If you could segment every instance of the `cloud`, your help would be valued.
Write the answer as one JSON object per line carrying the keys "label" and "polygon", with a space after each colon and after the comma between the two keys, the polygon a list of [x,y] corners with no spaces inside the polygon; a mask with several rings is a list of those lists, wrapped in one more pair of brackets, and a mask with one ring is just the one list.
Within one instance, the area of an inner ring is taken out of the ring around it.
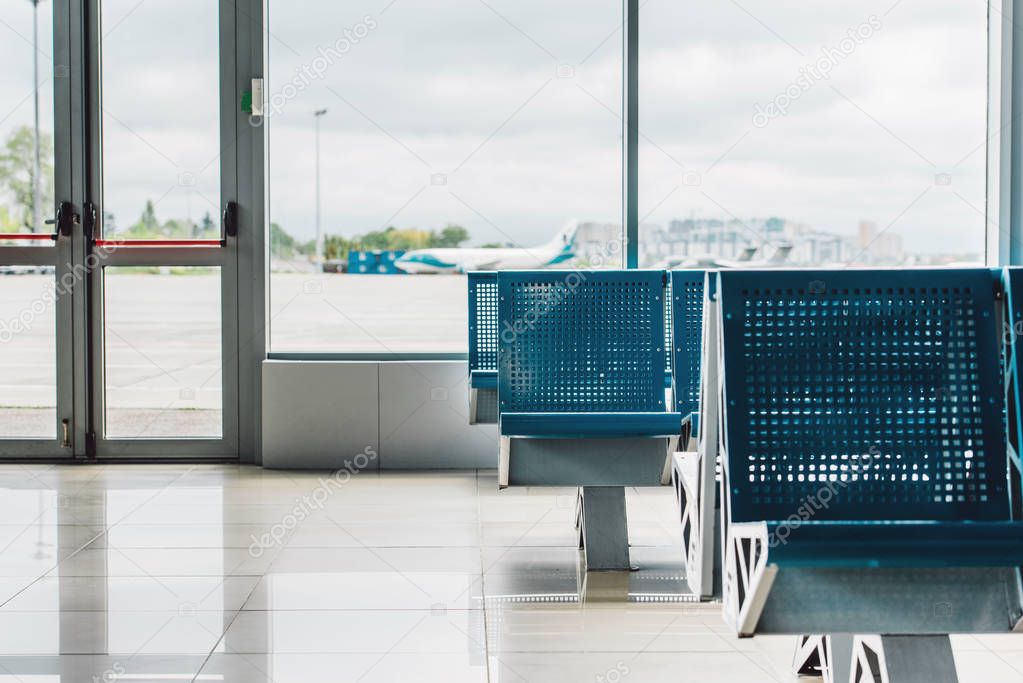
{"label": "cloud", "polygon": [[[984,142],[986,135],[986,5],[944,0],[866,0],[860,3],[778,3],[765,0],[646,0],[641,11],[641,213],[656,224],[692,214],[720,217],[723,206],[740,217],[779,215],[823,229],[851,232],[860,219],[877,220],[920,250],[977,251],[983,246]],[[432,228],[460,221],[477,241],[540,241],[567,218],[618,221],[620,212],[621,0],[396,2],[270,3],[268,94],[276,93],[368,16],[376,26],[290,98],[269,123],[271,218],[299,237],[313,234],[313,110],[326,106],[322,141],[323,215],[328,231],[354,234],[387,224]],[[197,0],[168,4],[104,0],[104,29],[112,29],[104,46],[107,205],[124,224],[134,219],[147,198],[161,198],[160,217],[183,216],[217,203],[218,95],[215,7]],[[0,124],[0,135],[31,121],[31,49],[17,34],[30,32],[30,4],[12,3],[0,10],[4,70],[0,79],[14,113]],[[781,94],[812,64],[873,15],[882,26],[764,127],[753,126],[755,109]],[[173,186],[181,171],[199,172],[195,191]],[[421,190],[437,172],[451,174],[446,188]],[[951,173],[952,186],[934,185],[936,173]],[[681,183],[684,172],[699,174],[699,185]],[[44,121],[53,115],[45,101]]]}

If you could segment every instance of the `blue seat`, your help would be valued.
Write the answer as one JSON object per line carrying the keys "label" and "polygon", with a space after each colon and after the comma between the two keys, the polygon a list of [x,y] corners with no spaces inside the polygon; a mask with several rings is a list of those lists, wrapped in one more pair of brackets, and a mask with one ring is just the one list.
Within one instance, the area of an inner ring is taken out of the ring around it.
{"label": "blue seat", "polygon": [[665,381],[668,354],[665,323],[667,274],[663,271],[503,271],[498,274],[498,392],[501,447],[498,483],[503,486],[582,486],[581,529],[598,528],[604,548],[585,544],[589,568],[629,568],[623,486],[656,486],[667,483],[669,457],[681,431],[681,414],[668,408]]}
{"label": "blue seat", "polygon": [[[1009,489],[1019,490],[1020,472],[1007,453],[1001,335],[1001,285],[988,269],[802,271],[722,271],[718,276],[721,425],[725,616],[739,634],[802,633],[856,634],[851,667],[896,681],[899,661],[931,651],[946,669],[951,661],[949,632],[1008,632],[1023,616],[1017,567],[1023,566],[1023,525],[1011,511]],[[901,651],[886,659],[877,652],[896,647]]]}
{"label": "blue seat", "polygon": [[544,271],[506,271],[498,274],[498,321],[502,331],[498,340],[500,431],[503,436],[559,436],[581,438],[592,435],[659,436],[677,435],[682,416],[665,410],[664,376],[666,359],[664,323],[665,273],[661,271]]}
{"label": "blue seat", "polygon": [[497,272],[480,271],[467,273],[468,305],[468,328],[469,420],[470,424],[497,422]]}
{"label": "blue seat", "polygon": [[673,270],[671,274],[671,344],[672,392],[676,411],[689,418],[689,430],[692,437],[697,435],[700,389],[700,369],[702,349],[704,291],[705,270]]}

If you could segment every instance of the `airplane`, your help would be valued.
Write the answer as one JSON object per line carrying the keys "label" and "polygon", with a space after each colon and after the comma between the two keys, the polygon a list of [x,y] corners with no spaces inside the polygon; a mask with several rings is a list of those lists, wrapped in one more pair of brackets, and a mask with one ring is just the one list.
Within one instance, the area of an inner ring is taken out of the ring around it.
{"label": "airplane", "polygon": [[768,258],[754,261],[753,258],[759,247],[747,247],[743,250],[738,259],[725,259],[709,254],[699,255],[691,257],[681,256],[667,258],[656,264],[653,268],[666,270],[679,269],[722,269],[745,268],[779,268],[785,263],[794,246],[788,242],[777,246],[773,254]]}
{"label": "airplane", "polygon": [[575,243],[578,227],[578,222],[570,222],[547,244],[529,248],[433,248],[413,250],[395,260],[395,266],[409,274],[462,273],[479,270],[528,269],[546,268],[564,263],[575,256]]}

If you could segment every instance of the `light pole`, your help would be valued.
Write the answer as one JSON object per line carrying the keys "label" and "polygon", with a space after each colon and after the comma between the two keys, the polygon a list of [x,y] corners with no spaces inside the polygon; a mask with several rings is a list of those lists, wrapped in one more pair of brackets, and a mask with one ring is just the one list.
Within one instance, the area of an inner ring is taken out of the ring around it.
{"label": "light pole", "polygon": [[39,93],[38,39],[38,8],[40,0],[30,0],[33,5],[33,81],[34,103],[34,140],[33,183],[32,232],[37,232],[42,224],[41,213],[41,171]]}
{"label": "light pole", "polygon": [[318,264],[322,264],[324,255],[324,243],[321,225],[321,205],[320,182],[320,118],[327,113],[327,109],[319,109],[314,112],[315,130],[315,222],[316,237],[315,258]]}

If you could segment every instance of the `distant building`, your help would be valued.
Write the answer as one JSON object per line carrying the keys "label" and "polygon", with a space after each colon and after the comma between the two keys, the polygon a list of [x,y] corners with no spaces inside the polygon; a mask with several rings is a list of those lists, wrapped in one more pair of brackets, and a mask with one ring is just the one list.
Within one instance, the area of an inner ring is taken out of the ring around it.
{"label": "distant building", "polygon": [[666,231],[658,226],[646,226],[646,231],[641,230],[641,264],[649,265],[672,256],[690,257],[711,256],[726,259],[738,259],[748,247],[785,241],[787,228],[790,224],[782,218],[771,217],[764,219],[755,218],[750,220],[728,219],[677,219],[670,222]]}
{"label": "distant building", "polygon": [[901,237],[896,234],[882,231],[878,231],[876,223],[869,221],[860,221],[858,228],[858,244],[861,254],[856,260],[873,265],[895,265],[903,262],[906,258]]}
{"label": "distant building", "polygon": [[605,222],[583,222],[579,224],[576,236],[576,263],[582,266],[603,267],[621,267],[623,263],[623,238],[621,224]]}
{"label": "distant building", "polygon": [[[639,258],[641,267],[648,267],[672,257],[692,258],[708,256],[726,260],[739,259],[747,248],[757,247],[757,260],[769,258],[779,244],[791,244],[793,248],[786,263],[795,266],[850,264],[863,265],[898,265],[906,262],[908,258],[899,235],[878,230],[875,222],[862,220],[853,235],[816,229],[812,226],[778,217],[746,219],[696,218],[676,219],[669,222],[666,227],[658,224],[640,224]],[[614,266],[620,263],[622,240],[620,223],[587,222],[581,224],[578,236],[578,264]]]}
{"label": "distant building", "polygon": [[797,238],[790,239],[793,245],[793,249],[788,260],[791,264],[826,265],[847,262],[855,257],[857,252],[855,241],[846,236],[825,232],[816,231],[812,232],[801,232]]}

